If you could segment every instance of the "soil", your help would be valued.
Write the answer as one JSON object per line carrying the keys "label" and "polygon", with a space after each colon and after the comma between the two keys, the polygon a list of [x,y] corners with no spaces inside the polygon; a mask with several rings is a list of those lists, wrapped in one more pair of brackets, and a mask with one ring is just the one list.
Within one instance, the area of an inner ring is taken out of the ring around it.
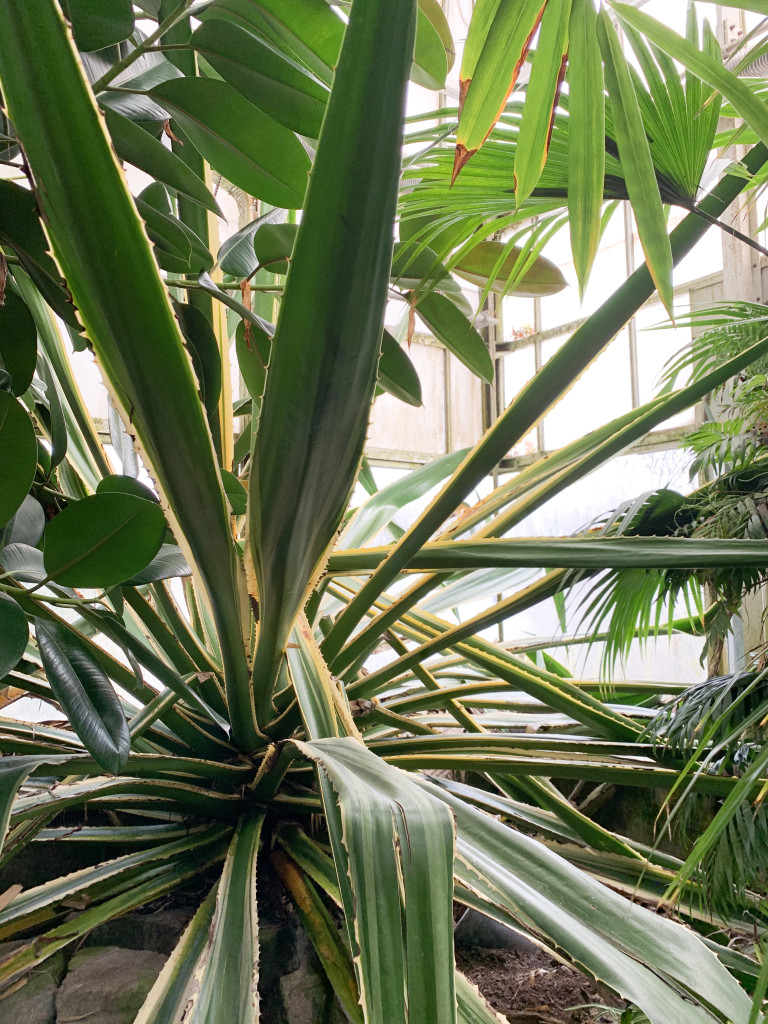
{"label": "soil", "polygon": [[618,1013],[609,1014],[604,1008],[611,1007],[619,1008],[626,1005],[606,990],[598,991],[594,983],[576,970],[560,963],[541,951],[498,950],[474,947],[456,950],[457,965],[479,989],[491,1005],[512,1024],[584,1024],[588,1022],[616,1022]]}

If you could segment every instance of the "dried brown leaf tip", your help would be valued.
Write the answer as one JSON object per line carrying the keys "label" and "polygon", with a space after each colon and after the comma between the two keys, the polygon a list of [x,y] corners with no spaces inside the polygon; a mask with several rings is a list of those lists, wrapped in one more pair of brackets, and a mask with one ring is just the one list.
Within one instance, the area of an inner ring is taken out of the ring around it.
{"label": "dried brown leaf tip", "polygon": [[463,144],[458,143],[455,149],[454,164],[451,182],[452,187],[458,175],[471,158],[477,151],[476,149],[468,150]]}
{"label": "dried brown leaf tip", "polygon": [[459,84],[459,103],[458,107],[460,116],[466,97],[467,93],[471,83],[471,79],[462,79]]}
{"label": "dried brown leaf tip", "polygon": [[166,119],[163,123],[163,130],[165,135],[173,141],[181,145],[185,144],[181,139],[176,136],[171,127],[171,123],[170,119]]}

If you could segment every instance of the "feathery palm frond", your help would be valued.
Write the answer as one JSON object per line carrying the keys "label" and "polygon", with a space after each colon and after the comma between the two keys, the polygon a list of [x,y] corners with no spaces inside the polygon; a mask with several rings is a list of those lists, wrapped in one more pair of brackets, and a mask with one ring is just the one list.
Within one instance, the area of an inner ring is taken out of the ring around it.
{"label": "feathery palm frond", "polygon": [[[764,761],[768,712],[768,677],[764,671],[714,677],[696,685],[664,706],[647,726],[645,734],[659,751],[687,759],[687,773],[703,772],[746,777]],[[685,869],[700,885],[706,904],[721,913],[733,913],[754,905],[753,889],[764,887],[768,879],[768,820],[761,796],[749,787],[738,800],[720,805],[718,812],[722,819],[715,829],[708,822],[703,834],[709,838],[699,857],[691,853]],[[679,831],[701,833],[700,799],[689,792],[675,805],[673,816]]]}

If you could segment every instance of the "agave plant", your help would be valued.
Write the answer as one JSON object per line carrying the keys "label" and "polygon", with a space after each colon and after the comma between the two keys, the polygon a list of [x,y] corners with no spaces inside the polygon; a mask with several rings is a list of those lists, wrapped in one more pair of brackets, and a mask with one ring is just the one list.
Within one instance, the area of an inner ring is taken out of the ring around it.
{"label": "agave plant", "polygon": [[[404,351],[381,330],[388,288],[393,280],[447,344],[481,375],[489,373],[456,283],[434,254],[393,244],[408,74],[438,80],[447,63],[445,28],[429,2],[360,0],[345,21],[326,3],[229,0],[197,5],[140,4],[159,24],[147,37],[136,30],[130,2],[95,8],[79,0],[0,0],[4,160],[20,180],[0,179],[1,310],[0,669],[7,701],[20,692],[40,697],[64,713],[66,725],[34,725],[4,717],[0,731],[0,813],[6,870],[39,840],[111,842],[119,856],[14,895],[0,909],[0,938],[23,938],[0,962],[0,984],[7,993],[35,966],[99,925],[202,878],[210,888],[137,1017],[141,1024],[257,1021],[258,876],[269,862],[292,900],[347,1018],[379,1024],[500,1020],[453,962],[453,900],[505,923],[626,997],[657,1024],[749,1020],[751,1000],[737,979],[758,975],[757,963],[626,898],[658,899],[680,862],[599,826],[563,796],[551,777],[669,788],[678,778],[677,762],[656,763],[643,735],[649,697],[670,692],[669,684],[625,684],[619,702],[603,699],[598,685],[484,639],[484,629],[557,592],[572,569],[768,563],[762,542],[664,537],[506,538],[507,531],[540,504],[767,351],[766,340],[528,468],[455,517],[456,511],[517,440],[552,406],[655,288],[642,267],[522,391],[472,451],[449,456],[378,492],[361,462],[370,408],[379,384],[418,402],[417,383]],[[114,439],[126,458],[113,467],[80,398],[62,334],[94,354],[122,424]],[[207,165],[270,207],[216,253]],[[679,260],[708,226],[697,209],[671,236],[670,253]],[[463,272],[505,287],[507,251],[464,265]],[[701,205],[707,217],[719,217],[745,183],[731,175]],[[232,406],[226,307],[248,396]],[[456,625],[436,614],[468,599],[485,596],[484,612]],[[154,180],[138,197],[131,196],[118,160],[140,167]],[[530,289],[561,286],[550,264],[528,263]],[[404,533],[392,517],[443,484]],[[702,776],[695,787],[728,797],[737,780]],[[685,884],[691,918],[707,933],[694,879]],[[520,568],[557,567],[520,589]],[[469,782],[437,780],[428,769],[469,772]],[[349,507],[359,473],[373,494]],[[768,156],[760,145],[743,162],[757,172]],[[302,208],[298,229],[273,212]],[[64,828],[63,811],[92,815]]]}

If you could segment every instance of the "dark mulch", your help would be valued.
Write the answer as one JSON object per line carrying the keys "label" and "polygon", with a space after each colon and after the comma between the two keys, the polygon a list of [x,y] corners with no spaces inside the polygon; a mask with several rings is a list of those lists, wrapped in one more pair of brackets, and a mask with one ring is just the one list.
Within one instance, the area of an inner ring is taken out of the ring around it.
{"label": "dark mulch", "polygon": [[497,950],[474,947],[456,950],[457,965],[480,990],[490,1004],[513,1024],[581,1024],[588,1021],[615,1021],[617,1017],[600,1012],[600,1006],[624,1006],[609,991],[598,991],[594,983],[577,971],[556,961],[542,951]]}

